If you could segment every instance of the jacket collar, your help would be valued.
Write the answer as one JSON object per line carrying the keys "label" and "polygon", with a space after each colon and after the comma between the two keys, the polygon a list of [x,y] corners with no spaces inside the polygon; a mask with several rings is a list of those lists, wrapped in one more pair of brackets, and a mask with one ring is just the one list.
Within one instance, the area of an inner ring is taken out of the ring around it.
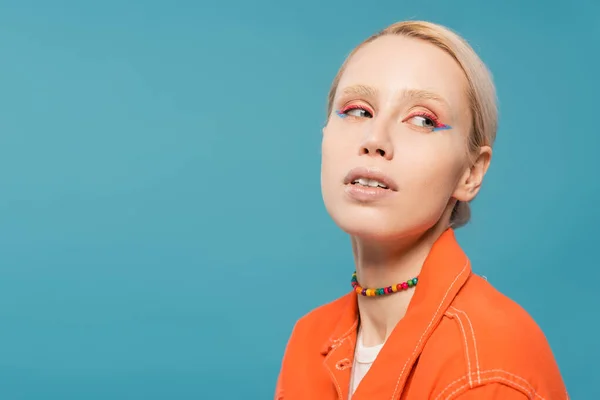
{"label": "jacket collar", "polygon": [[[405,385],[408,375],[427,341],[448,307],[471,273],[471,269],[469,261],[457,242],[453,229],[448,229],[436,241],[424,263],[419,276],[419,281],[405,315],[395,327],[369,371],[353,396],[353,400],[377,398],[398,398]],[[347,398],[350,378],[351,362],[353,358],[358,322],[357,294],[352,292],[344,296],[344,306],[338,321],[329,338],[323,345],[322,354],[326,356],[325,363],[338,389],[338,395],[342,398]]]}

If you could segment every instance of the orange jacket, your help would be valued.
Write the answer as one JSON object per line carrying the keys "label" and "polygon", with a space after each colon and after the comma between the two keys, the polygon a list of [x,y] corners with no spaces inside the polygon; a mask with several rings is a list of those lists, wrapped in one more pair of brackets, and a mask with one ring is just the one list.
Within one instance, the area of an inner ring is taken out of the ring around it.
{"label": "orange jacket", "polygon": [[[566,400],[568,396],[559,370],[545,336],[529,315],[518,305],[494,289],[487,281],[472,273],[469,260],[458,245],[453,231],[449,229],[437,240],[423,266],[418,283],[405,316],[397,325],[353,395],[351,400],[444,399],[481,400],[497,399],[506,400]],[[356,292],[351,292],[341,298],[314,310],[298,321],[288,342],[277,383],[275,400],[347,400],[357,334],[358,316]]]}

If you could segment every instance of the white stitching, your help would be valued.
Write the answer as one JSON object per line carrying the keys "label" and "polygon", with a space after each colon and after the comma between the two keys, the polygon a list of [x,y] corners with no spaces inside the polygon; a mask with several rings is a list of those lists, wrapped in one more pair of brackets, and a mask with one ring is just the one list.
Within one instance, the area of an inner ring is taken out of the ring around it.
{"label": "white stitching", "polygon": [[501,369],[491,369],[489,370],[484,371],[481,373],[489,373],[493,372],[495,373],[500,372],[506,374],[511,377],[521,380],[523,382],[529,387],[530,391],[534,392],[535,396],[541,398],[539,399],[543,399],[543,397],[537,394],[537,393],[533,385],[528,381],[524,378],[515,374],[509,372]]}
{"label": "white stitching", "polygon": [[[499,377],[492,377],[490,378],[485,378],[481,380],[481,382],[498,381],[503,381],[506,383],[516,386],[528,394],[531,399],[532,393],[524,387],[516,383],[505,378]],[[468,383],[451,392],[446,399],[447,400],[452,399],[452,396],[456,394],[468,386]],[[533,395],[543,400],[545,399],[533,390]]]}
{"label": "white stitching", "polygon": [[357,319],[353,322],[352,326],[339,338],[344,338],[351,333],[352,330],[356,329],[357,325],[358,325],[358,321]]}
{"label": "white stitching", "polygon": [[[336,390],[340,399],[344,398],[343,397],[342,391],[340,386],[333,372],[329,367],[327,363],[330,357],[334,352],[330,350],[324,360],[324,362],[331,377],[336,386]],[[332,350],[342,345],[344,341],[348,338],[347,335],[349,335],[352,330],[356,328],[358,321],[356,319],[352,325],[344,335],[335,341],[338,344]]]}
{"label": "white stitching", "polygon": [[435,399],[436,400],[440,398],[444,393],[454,385],[462,380],[467,378],[467,375],[465,375],[460,378],[453,381],[444,388],[438,395]]}
{"label": "white stitching", "polygon": [[333,351],[330,351],[325,358],[324,362],[327,367],[326,369],[328,370],[330,374],[332,379],[336,386],[336,390],[340,399],[344,398],[343,397],[342,393],[341,388],[333,372],[328,366],[327,362]]}
{"label": "white stitching", "polygon": [[460,277],[466,270],[469,263],[468,258],[464,267],[455,278],[451,285],[447,290],[442,299],[437,309],[427,327],[421,336],[410,358],[406,360],[402,370],[398,378],[396,386],[391,399],[393,400],[396,396],[397,391],[402,377],[410,359],[414,357],[425,335],[431,327],[439,312],[446,298]]}
{"label": "white stitching", "polygon": [[350,361],[348,358],[344,358],[336,363],[336,369],[340,370],[344,370],[350,367]]}
{"label": "white stitching", "polygon": [[358,324],[358,320],[355,320],[349,329],[337,339],[329,339],[333,343],[329,346],[333,349],[339,346],[354,329],[356,329],[356,328]]}
{"label": "white stitching", "polygon": [[[533,392],[536,397],[542,400],[545,399],[540,395],[539,395],[531,383],[530,383],[524,378],[515,374],[506,371],[501,369],[492,369],[490,370],[485,370],[480,372],[481,375],[487,375],[491,373],[502,373],[507,375],[513,378],[518,379],[525,385],[529,387],[529,392]],[[465,375],[448,384],[436,397],[436,400],[440,398],[444,393],[454,385],[462,380],[467,378],[469,376]],[[488,381],[492,380],[496,378],[501,379],[505,379],[507,378],[495,377],[491,377],[489,378],[484,378],[482,381],[480,378],[480,383],[484,381]],[[461,389],[465,387],[467,385],[462,385]]]}
{"label": "white stitching", "polygon": [[480,369],[477,345],[476,339],[473,326],[470,319],[468,315],[465,311],[457,309],[456,307],[452,306],[449,307],[451,308],[457,312],[464,314],[470,327],[472,335],[473,341],[473,346],[475,354],[475,359],[477,375],[478,383],[480,383]]}
{"label": "white stitching", "polygon": [[467,340],[466,334],[463,323],[458,315],[447,311],[446,314],[452,317],[456,317],[457,322],[458,321],[463,337],[463,339],[465,347],[467,362],[468,373],[467,374],[469,382],[469,386],[473,387],[472,376],[471,367],[470,356],[469,354],[470,352]]}

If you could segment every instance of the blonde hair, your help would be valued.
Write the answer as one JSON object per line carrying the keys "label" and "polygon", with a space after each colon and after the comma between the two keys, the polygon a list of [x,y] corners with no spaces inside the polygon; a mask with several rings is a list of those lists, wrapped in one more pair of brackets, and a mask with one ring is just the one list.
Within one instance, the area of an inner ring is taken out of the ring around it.
{"label": "blonde hair", "polygon": [[[453,57],[464,72],[467,80],[467,93],[472,119],[472,128],[469,135],[468,146],[468,154],[474,154],[482,145],[492,146],[496,137],[498,114],[496,102],[496,93],[491,74],[485,65],[470,45],[460,36],[444,26],[424,21],[404,21],[393,24],[368,38],[356,47],[345,60],[334,79],[329,92],[327,110],[327,119],[331,114],[334,100],[340,79],[351,57],[363,46],[382,36],[389,35],[399,35],[422,40],[434,45]],[[455,206],[450,219],[451,226],[457,228],[466,224],[470,219],[471,213],[469,203],[458,201]]]}

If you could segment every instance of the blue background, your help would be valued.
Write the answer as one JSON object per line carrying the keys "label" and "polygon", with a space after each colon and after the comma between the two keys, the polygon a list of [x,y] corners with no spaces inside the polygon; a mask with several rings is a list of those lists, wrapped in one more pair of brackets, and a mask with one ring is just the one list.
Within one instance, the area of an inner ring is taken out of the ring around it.
{"label": "blue background", "polygon": [[600,7],[597,2],[513,1],[342,2],[220,1],[23,1],[0,1],[0,398],[4,399],[271,399],[283,349],[295,320],[312,308],[346,293],[353,266],[348,240],[327,217],[320,195],[320,138],[328,86],[347,53],[366,36],[400,19],[426,19],[450,26],[468,38],[494,73],[500,100],[501,121],[494,161],[482,194],[474,204],[474,221],[457,234],[478,272],[526,308],[546,332],[573,399],[600,398],[596,375],[598,288],[599,161],[598,96],[600,89]]}

